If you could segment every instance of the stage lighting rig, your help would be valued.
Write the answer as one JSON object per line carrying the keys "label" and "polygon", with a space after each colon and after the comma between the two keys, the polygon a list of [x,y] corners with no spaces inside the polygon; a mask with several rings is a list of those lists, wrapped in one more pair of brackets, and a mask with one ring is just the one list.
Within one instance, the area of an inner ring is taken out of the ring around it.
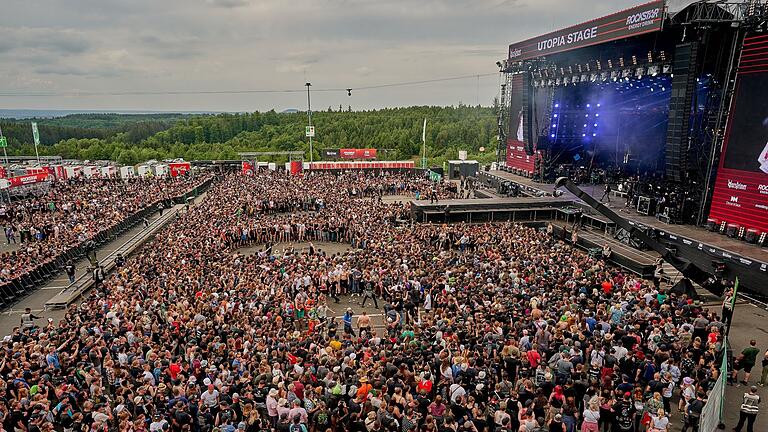
{"label": "stage lighting rig", "polygon": [[653,65],[648,67],[648,74],[654,77],[655,77],[658,75],[659,71],[659,66],[657,65]]}
{"label": "stage lighting rig", "polygon": [[638,67],[635,72],[635,74],[636,78],[641,79],[645,74],[645,68],[643,67]]}

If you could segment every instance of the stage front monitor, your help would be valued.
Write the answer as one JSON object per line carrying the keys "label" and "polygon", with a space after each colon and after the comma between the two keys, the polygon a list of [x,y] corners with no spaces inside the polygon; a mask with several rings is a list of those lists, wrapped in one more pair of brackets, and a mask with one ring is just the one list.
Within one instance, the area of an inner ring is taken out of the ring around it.
{"label": "stage front monitor", "polygon": [[736,87],[712,200],[710,217],[724,222],[737,224],[747,229],[751,228],[763,232],[768,232],[768,105],[765,101],[768,96],[768,36],[763,35],[746,38],[745,44],[737,76]]}

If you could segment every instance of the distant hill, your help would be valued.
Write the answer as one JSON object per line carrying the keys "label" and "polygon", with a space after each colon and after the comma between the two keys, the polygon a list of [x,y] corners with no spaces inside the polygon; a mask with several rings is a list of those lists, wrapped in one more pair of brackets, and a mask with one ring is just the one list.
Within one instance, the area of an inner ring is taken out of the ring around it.
{"label": "distant hill", "polygon": [[190,115],[215,114],[219,112],[197,111],[184,111],[176,113],[160,111],[124,110],[45,110],[23,109],[0,109],[0,119],[8,119],[55,118],[67,116],[75,114],[122,114],[129,115],[152,114],[186,114]]}

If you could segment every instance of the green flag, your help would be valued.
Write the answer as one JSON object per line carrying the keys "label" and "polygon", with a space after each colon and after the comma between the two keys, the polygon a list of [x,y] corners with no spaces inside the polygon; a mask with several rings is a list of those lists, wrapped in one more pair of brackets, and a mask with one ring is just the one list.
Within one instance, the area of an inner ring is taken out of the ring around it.
{"label": "green flag", "polygon": [[737,293],[739,285],[739,281],[738,277],[736,277],[733,291],[731,301],[731,311],[733,311],[735,307],[736,297],[737,299]]}

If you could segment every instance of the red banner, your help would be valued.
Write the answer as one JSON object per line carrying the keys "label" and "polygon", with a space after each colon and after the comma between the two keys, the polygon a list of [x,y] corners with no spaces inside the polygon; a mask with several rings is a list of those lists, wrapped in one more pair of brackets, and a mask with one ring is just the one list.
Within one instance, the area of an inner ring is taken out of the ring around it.
{"label": "red banner", "polygon": [[188,162],[180,162],[176,163],[169,163],[169,167],[170,177],[176,177],[182,175],[188,172],[191,168],[191,164]]}
{"label": "red banner", "polygon": [[728,122],[724,146],[716,179],[709,218],[761,232],[768,232],[768,129],[764,120],[768,117],[768,107],[764,100],[764,90],[768,85],[768,36],[760,35],[746,38],[737,76],[733,106]]}
{"label": "red banner", "polygon": [[4,166],[0,166],[0,178],[6,178],[7,176],[7,172],[5,167]]}
{"label": "red banner", "polygon": [[64,166],[62,165],[56,165],[55,167],[54,165],[55,174],[56,178],[62,180],[66,179],[67,177],[66,170]]}
{"label": "red banner", "polygon": [[383,161],[381,162],[315,162],[310,165],[310,169],[315,170],[349,170],[372,169],[410,169],[415,168],[415,161],[396,161],[392,162],[388,161]]}
{"label": "red banner", "polygon": [[377,149],[340,149],[339,152],[340,158],[345,159],[376,159],[377,155]]}
{"label": "red banner", "polygon": [[12,177],[8,179],[10,183],[10,187],[16,187],[31,184],[42,182],[47,180],[50,175],[46,172],[41,172],[43,173],[28,174],[16,177]]}
{"label": "red banner", "polygon": [[253,175],[255,170],[253,165],[252,162],[248,161],[242,161],[242,174],[245,175]]}

